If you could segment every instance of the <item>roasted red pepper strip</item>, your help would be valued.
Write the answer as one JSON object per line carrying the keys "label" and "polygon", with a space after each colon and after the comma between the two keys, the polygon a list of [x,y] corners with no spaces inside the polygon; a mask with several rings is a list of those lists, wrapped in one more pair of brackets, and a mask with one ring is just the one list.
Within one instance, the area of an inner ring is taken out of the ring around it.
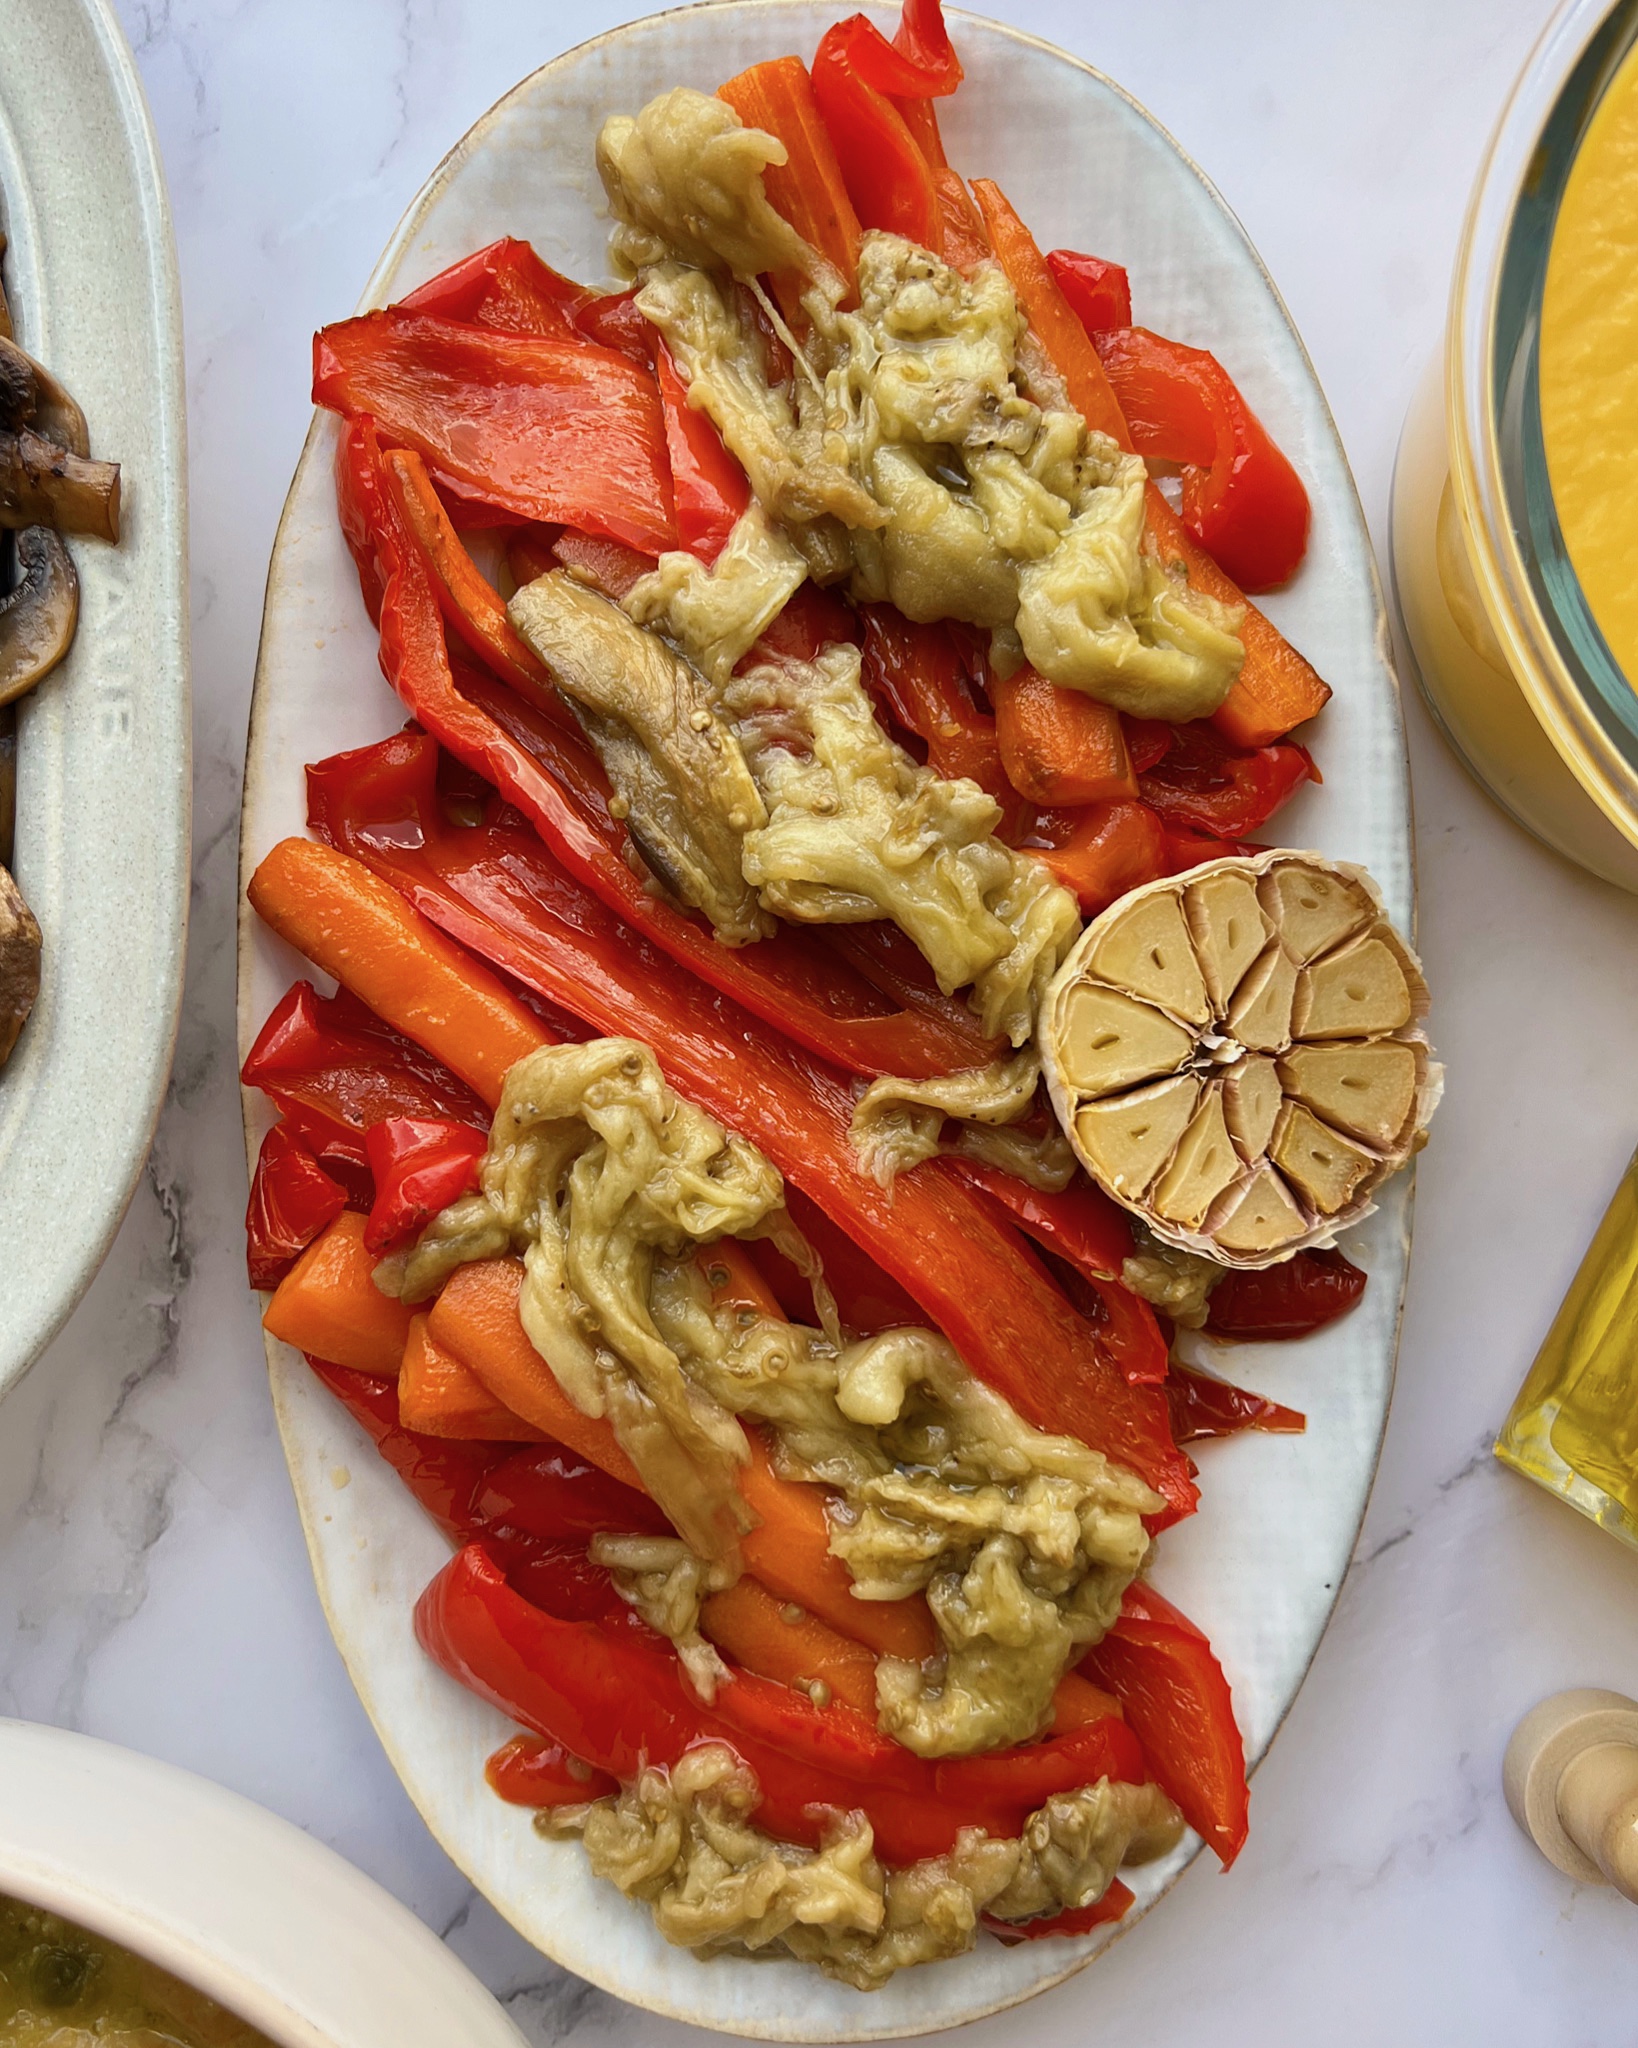
{"label": "roasted red pepper strip", "polygon": [[509,1803],[537,1809],[579,1804],[618,1792],[618,1782],[604,1772],[596,1771],[568,1752],[563,1745],[531,1734],[513,1738],[490,1756],[485,1765],[485,1780],[498,1796]]}
{"label": "roasted red pepper strip", "polygon": [[377,1193],[365,1230],[365,1244],[370,1251],[383,1252],[420,1233],[432,1218],[478,1184],[478,1167],[487,1145],[487,1135],[460,1123],[443,1120],[389,1118],[373,1125],[365,1135],[366,1153]]}
{"label": "roasted red pepper strip", "polygon": [[1138,777],[1141,797],[1170,829],[1181,828],[1225,839],[1239,839],[1260,828],[1306,781],[1318,779],[1308,751],[1292,742],[1278,742],[1247,753],[1234,748],[1210,722],[1198,721],[1174,727],[1174,740],[1163,757]]}
{"label": "roasted red pepper strip", "polygon": [[705,563],[714,563],[751,500],[751,490],[742,468],[728,451],[710,417],[689,405],[687,387],[662,339],[656,345],[656,370],[662,403],[679,545]]}
{"label": "roasted red pepper strip", "polygon": [[[819,1256],[844,1329],[854,1336],[869,1336],[890,1328],[914,1327],[926,1320],[912,1298],[825,1211],[795,1187],[787,1187],[787,1206],[795,1224]],[[792,1320],[812,1323],[816,1316],[809,1283],[765,1241],[749,1243],[745,1249]]]}
{"label": "roasted red pepper strip", "polygon": [[[1040,1427],[1071,1431],[1135,1469],[1180,1512],[1191,1511],[1196,1493],[1171,1440],[1163,1401],[1157,1390],[1128,1387],[1115,1360],[1019,1239],[965,1183],[935,1162],[902,1177],[891,1196],[857,1168],[848,1136],[854,1097],[846,1078],[696,981],[622,925],[522,830],[494,824],[464,834],[443,826],[424,797],[417,809],[419,831],[372,831],[341,802],[319,799],[314,822],[332,842],[372,867],[450,935],[600,1031],[630,1034],[652,1043],[674,1086],[760,1147],[902,1285],[978,1373]],[[479,842],[463,867],[460,840]]]}
{"label": "roasted red pepper strip", "polygon": [[853,30],[850,52],[859,75],[877,91],[899,99],[928,99],[953,95],[965,76],[943,20],[941,0],[904,0],[900,22],[890,43],[866,16],[856,14],[847,25]]}
{"label": "roasted red pepper strip", "polygon": [[[875,1830],[878,1853],[895,1865],[946,1852],[963,1824],[987,1826],[993,1834],[1015,1833],[1024,1815],[1015,1805],[992,1805],[957,1815],[932,1796],[932,1769],[906,1752],[894,1773],[918,1791],[820,1768],[736,1727],[687,1691],[671,1646],[645,1629],[570,1622],[538,1609],[511,1589],[498,1566],[475,1544],[462,1551],[428,1586],[416,1608],[416,1630],[425,1651],[450,1675],[521,1723],[625,1783],[648,1764],[669,1765],[703,1741],[725,1742],[755,1772],[762,1792],[756,1823],[778,1839],[814,1844],[822,1833],[823,1809],[863,1809]],[[741,1673],[730,1689],[777,1698],[785,1689]]]}
{"label": "roasted red pepper strip", "polygon": [[1105,1779],[1139,1785],[1150,1775],[1139,1739],[1123,1720],[1110,1716],[1083,1724],[1069,1733],[1009,1750],[937,1761],[933,1768],[939,1797],[957,1808],[971,1808],[989,1801],[1007,1801],[1034,1809],[1054,1795]]}
{"label": "roasted red pepper strip", "polygon": [[466,551],[420,457],[408,450],[393,450],[383,456],[383,483],[427,563],[444,616],[478,657],[565,730],[578,733],[577,721],[553,685],[548,671],[510,624],[505,605]]}
{"label": "roasted red pepper strip", "polygon": [[1226,1437],[1248,1430],[1280,1434],[1302,1433],[1307,1425],[1303,1414],[1254,1393],[1190,1369],[1173,1360],[1165,1388],[1173,1417],[1173,1437],[1179,1445],[1202,1438]]}
{"label": "roasted red pepper strip", "polygon": [[857,15],[830,28],[821,40],[812,65],[813,91],[843,174],[850,200],[862,227],[900,234],[923,248],[937,247],[941,238],[941,211],[928,162],[892,98],[869,83],[856,64],[856,53],[864,48],[868,65],[875,43],[891,58],[892,51],[865,15]]}
{"label": "roasted red pepper strip", "polygon": [[1258,844],[1237,839],[1222,839],[1195,832],[1191,828],[1179,826],[1165,829],[1166,863],[1164,872],[1171,874],[1181,873],[1207,862],[1233,856],[1255,856],[1267,849]]}
{"label": "roasted red pepper strip", "polygon": [[811,662],[826,645],[859,643],[859,623],[846,604],[833,593],[807,581],[799,586],[740,665],[746,667],[773,656]]}
{"label": "roasted red pepper strip", "polygon": [[520,519],[567,523],[656,554],[676,542],[659,397],[652,374],[625,356],[591,342],[506,333],[389,308],[325,328],[314,341],[314,401],[349,418],[373,417],[383,443],[411,448],[461,491]]}
{"label": "roasted red pepper strip", "polygon": [[583,1539],[557,1542],[495,1520],[482,1513],[477,1502],[490,1473],[510,1457],[516,1446],[426,1437],[403,1427],[398,1418],[397,1384],[309,1358],[308,1363],[327,1388],[366,1430],[381,1455],[444,1534],[457,1543],[481,1538],[525,1596],[567,1618],[581,1620],[620,1619],[628,1612],[607,1570],[590,1562]]}
{"label": "roasted red pepper strip", "polygon": [[405,309],[455,321],[485,325],[508,331],[568,339],[575,337],[574,315],[597,295],[549,268],[527,242],[506,236],[456,263],[404,297],[399,303]]}
{"label": "roasted red pepper strip", "polygon": [[656,331],[637,307],[635,287],[623,291],[590,298],[574,315],[573,323],[577,333],[628,358],[635,363],[652,368]]}
{"label": "roasted red pepper strip", "polygon": [[[853,955],[817,934],[788,929],[750,949],[737,952],[717,945],[700,927],[644,897],[630,871],[619,863],[639,900],[663,914],[652,922],[692,964],[695,947],[712,983],[744,994],[755,1011],[850,1067],[867,1073],[944,1071],[974,1063],[990,1049],[987,1042],[956,1030],[952,1004],[925,979],[918,985],[894,982],[886,964],[850,965]],[[465,869],[493,857],[498,879],[524,909],[525,893],[509,886],[499,864],[513,877],[544,868],[548,897],[556,890],[559,870],[535,837],[515,821],[485,827],[483,840],[449,830],[435,790],[436,748],[424,735],[407,734],[309,768],[309,817],[315,831],[377,863],[394,858],[388,843],[371,852],[365,841],[386,838],[391,821],[416,817],[429,827],[428,858],[440,862],[447,852]],[[494,706],[499,714],[521,720],[528,710],[515,700]],[[496,683],[500,700],[510,694]]]}
{"label": "roasted red pepper strip", "polygon": [[862,672],[867,689],[897,724],[926,743],[928,763],[945,779],[971,778],[1007,810],[1016,810],[1016,795],[1003,768],[994,716],[978,707],[957,640],[944,625],[912,623],[890,605],[865,605],[859,610],[864,629]]}
{"label": "roasted red pepper strip", "polygon": [[1139,453],[1184,465],[1182,517],[1187,530],[1241,588],[1254,593],[1274,589],[1294,575],[1305,551],[1310,518],[1309,498],[1299,477],[1245,401],[1232,379],[1212,355],[1129,325],[1094,333],[1098,351]]}
{"label": "roasted red pepper strip", "polygon": [[1151,1588],[1138,1582],[1128,1588],[1116,1626],[1082,1659],[1081,1672],[1116,1695],[1140,1743],[1150,1774],[1227,1867],[1246,1840],[1248,1795],[1242,1742],[1225,1676],[1204,1634]]}
{"label": "roasted red pepper strip", "polygon": [[1299,1251],[1291,1259],[1261,1271],[1231,1272],[1218,1282],[1210,1298],[1206,1328],[1212,1335],[1245,1340],[1273,1340],[1304,1337],[1351,1310],[1365,1291],[1367,1276],[1337,1249]]}
{"label": "roasted red pepper strip", "polygon": [[245,1221],[250,1286],[263,1289],[276,1287],[304,1248],[347,1206],[347,1190],[328,1174],[295,1133],[282,1123],[272,1126],[263,1138],[251,1186]]}
{"label": "roasted red pepper strip", "polygon": [[1133,1254],[1134,1244],[1129,1217],[1105,1193],[1080,1176],[1066,1188],[1056,1192],[1034,1188],[1014,1175],[980,1161],[958,1158],[948,1161],[949,1168],[975,1184],[1007,1209],[1012,1219],[1041,1245],[1068,1261],[1089,1279],[1118,1280],[1125,1260]]}
{"label": "roasted red pepper strip", "polygon": [[1076,895],[1084,914],[1090,919],[1132,889],[1170,872],[1166,833],[1159,815],[1145,802],[1116,801],[1064,811],[1039,813],[1019,845],[1044,862],[1058,881]]}
{"label": "roasted red pepper strip", "polygon": [[476,1497],[476,1509],[486,1520],[556,1541],[605,1533],[673,1534],[669,1520],[648,1496],[616,1480],[559,1443],[516,1451],[487,1473]]}
{"label": "roasted red pepper strip", "polygon": [[394,1116],[444,1119],[487,1131],[490,1113],[470,1089],[422,1049],[381,1023],[364,1005],[343,994],[322,998],[303,980],[287,990],[265,1022],[241,1070],[241,1081],[266,1093],[291,1117],[302,1111],[325,1118],[331,1140],[339,1145],[343,1131],[354,1134],[353,1150],[343,1155],[361,1167],[368,1162],[363,1137],[371,1125]]}
{"label": "roasted red pepper strip", "polygon": [[1129,277],[1122,265],[1070,250],[1054,250],[1047,253],[1047,263],[1066,300],[1091,335],[1107,330],[1131,327],[1132,305]]}
{"label": "roasted red pepper strip", "polygon": [[839,968],[834,953],[808,934],[788,930],[751,948],[731,949],[717,943],[707,928],[650,895],[622,855],[622,833],[609,820],[601,793],[607,786],[592,756],[517,697],[473,672],[457,690],[431,575],[385,490],[372,425],[352,423],[337,454],[342,502],[368,537],[369,565],[379,585],[392,584],[391,601],[382,608],[382,668],[415,718],[473,772],[495,785],[522,811],[554,854],[630,924],[756,1014],[860,1073],[926,1077],[981,1063],[994,1051],[971,1020],[948,1002],[941,1013],[891,1014]]}

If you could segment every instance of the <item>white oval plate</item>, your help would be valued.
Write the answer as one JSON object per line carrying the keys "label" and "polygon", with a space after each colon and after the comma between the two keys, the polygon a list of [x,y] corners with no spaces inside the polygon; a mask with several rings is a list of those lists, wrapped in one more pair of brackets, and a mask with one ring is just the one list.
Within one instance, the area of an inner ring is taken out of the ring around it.
{"label": "white oval plate", "polygon": [[[1238,225],[1195,167],[1141,109],[1098,73],[1029,37],[962,14],[955,25],[968,82],[942,112],[952,160],[967,174],[996,176],[1044,244],[1090,249],[1129,264],[1141,320],[1220,354],[1310,485],[1313,538],[1301,577],[1270,609],[1336,688],[1315,742],[1331,780],[1282,814],[1282,838],[1367,864],[1402,924],[1413,910],[1408,785],[1400,711],[1372,555],[1351,479],[1322,395],[1285,311]],[[907,1973],[868,1998],[789,1962],[699,1961],[662,1943],[645,1912],[590,1876],[578,1845],[543,1843],[524,1814],[485,1792],[481,1765],[509,1724],[432,1668],[413,1643],[410,1608],[447,1547],[295,1353],[269,1345],[275,1401],[321,1595],[355,1684],[409,1793],[452,1858],[528,1939],[565,1966],[635,2003],[695,2024],[785,2041],[868,2040],[935,2030],[1011,2005],[1082,1967],[1116,1932],[1005,1948],[987,1939],[967,1958]],[[1373,1278],[1358,1312],[1303,1345],[1238,1348],[1228,1372],[1308,1412],[1303,1438],[1246,1437],[1204,1450],[1205,1506],[1164,1538],[1157,1581],[1208,1630],[1228,1670],[1252,1760],[1264,1753],[1306,1670],[1333,1606],[1367,1500],[1390,1390],[1410,1220],[1408,1176],[1349,1244]],[[723,0],[643,21],[569,53],[527,79],[484,117],[439,168],[396,233],[360,303],[380,306],[499,234],[527,237],[553,265],[584,279],[605,275],[605,221],[591,153],[600,120],[678,82],[709,90],[748,63],[813,46],[840,9],[799,0]],[[318,419],[298,469],[273,556],[248,756],[242,854],[245,876],[278,838],[304,830],[303,763],[394,731],[404,715],[387,689],[332,504],[333,423]],[[301,965],[245,911],[241,925],[241,1036],[244,1044]],[[1164,1863],[1128,1874],[1142,1913],[1190,1860],[1188,1846]],[[247,1100],[247,1134],[254,1147],[266,1122],[260,1097]]]}
{"label": "white oval plate", "polygon": [[67,383],[88,416],[94,454],[122,463],[123,535],[117,550],[87,539],[70,542],[82,587],[79,631],[67,661],[21,706],[16,877],[44,932],[43,982],[37,1007],[0,1079],[0,1296],[0,1394],[22,1377],[90,1283],[124,1213],[151,1139],[170,1065],[180,1001],[188,890],[190,770],[183,359],[178,288],[163,178],[141,88],[118,25],[104,0],[5,0],[0,13],[0,203],[11,244],[4,267],[19,341]]}
{"label": "white oval plate", "polygon": [[0,1720],[0,1891],[45,1908],[141,1955],[212,1998],[283,2048],[520,2048],[523,2038],[489,1992],[406,1907],[326,1846],[258,1805],[177,1767],[68,1730]]}

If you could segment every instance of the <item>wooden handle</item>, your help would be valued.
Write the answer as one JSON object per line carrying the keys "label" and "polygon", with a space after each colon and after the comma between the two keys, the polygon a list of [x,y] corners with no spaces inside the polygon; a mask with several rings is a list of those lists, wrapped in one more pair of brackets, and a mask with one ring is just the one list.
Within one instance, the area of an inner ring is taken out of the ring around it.
{"label": "wooden handle", "polygon": [[1555,1866],[1581,1883],[1609,1884],[1638,1903],[1638,1703],[1614,1692],[1584,1689],[1558,1694],[1538,1705],[1519,1725],[1510,1741],[1503,1766],[1504,1788],[1514,1819]]}

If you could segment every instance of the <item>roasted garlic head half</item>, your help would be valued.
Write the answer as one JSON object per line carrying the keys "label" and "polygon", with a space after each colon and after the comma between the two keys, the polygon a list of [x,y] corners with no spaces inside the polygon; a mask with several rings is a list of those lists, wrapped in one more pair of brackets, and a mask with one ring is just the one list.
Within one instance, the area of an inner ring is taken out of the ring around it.
{"label": "roasted garlic head half", "polygon": [[1429,999],[1418,961],[1385,917],[1379,892],[1364,870],[1310,853],[1274,851],[1252,858],[1228,858],[1146,886],[1117,902],[1087,927],[1048,989],[1038,1035],[1044,1071],[1062,1127],[1092,1178],[1166,1242],[1235,1267],[1264,1268],[1369,1214],[1375,1190],[1417,1150],[1443,1084],[1422,1026]]}

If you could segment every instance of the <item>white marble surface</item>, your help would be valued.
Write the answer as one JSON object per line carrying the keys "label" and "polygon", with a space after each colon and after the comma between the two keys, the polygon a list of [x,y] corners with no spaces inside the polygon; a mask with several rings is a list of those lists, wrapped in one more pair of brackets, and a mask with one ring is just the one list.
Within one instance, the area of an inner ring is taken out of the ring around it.
{"label": "white marble surface", "polygon": [[[267,549],[305,426],[308,332],[348,308],[395,219],[436,158],[523,70],[632,12],[613,0],[117,0],[147,83],[167,161],[187,305],[192,446],[197,789],[193,952],[177,1071],[152,1162],[108,1265],[68,1329],[6,1408],[0,1435],[0,1710],[82,1728],[203,1770],[305,1824],[398,1892],[497,1988],[531,2038],[677,2048],[684,2033],[590,1992],[524,1949],[440,1856],[390,1775],[323,1628],[274,1434],[237,1227],[245,1193],[231,1049],[234,841],[240,757]],[[1198,1864],[1165,1907],[1091,1971],[1028,2009],[1033,2039],[1060,2048],[1108,2031],[1161,2048],[1321,2038],[1336,2048],[1537,2038],[1589,2048],[1632,2038],[1638,1924],[1611,1894],[1574,1889],[1533,1856],[1501,1805],[1498,1760],[1513,1719],[1545,1692],[1573,1682],[1638,1690],[1638,1558],[1492,1463],[1488,1443],[1638,1134],[1638,902],[1579,875],[1512,830],[1462,778],[1411,703],[1426,951],[1452,1083],[1420,1175],[1420,1218],[1393,1421],[1360,1553],[1312,1675],[1255,1786],[1253,1840],[1228,1878]],[[1087,10],[1068,0],[1007,0],[998,11],[1105,67],[1167,122],[1237,207],[1289,300],[1333,403],[1380,547],[1397,425],[1437,328],[1465,190],[1494,111],[1547,10],[1543,0],[1383,0],[1330,9],[1284,0],[1233,10],[1198,0]],[[963,2036],[976,2048],[1012,2038],[1022,2022],[1001,2018]]]}

